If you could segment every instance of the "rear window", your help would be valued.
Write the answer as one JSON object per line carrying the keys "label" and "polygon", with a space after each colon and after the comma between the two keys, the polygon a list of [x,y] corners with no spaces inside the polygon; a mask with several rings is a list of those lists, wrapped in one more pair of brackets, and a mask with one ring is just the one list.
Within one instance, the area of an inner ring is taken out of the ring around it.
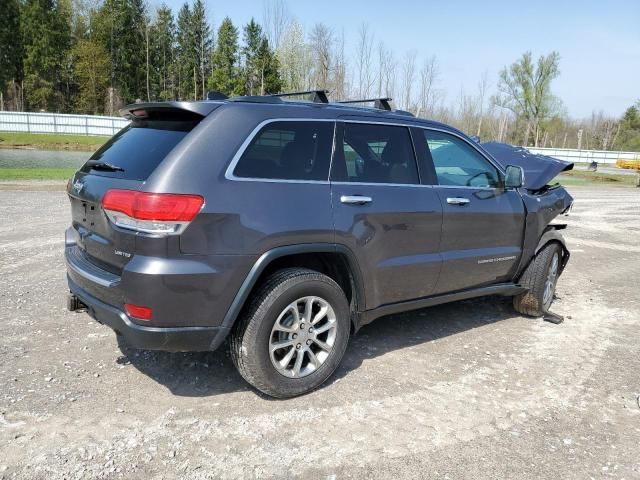
{"label": "rear window", "polygon": [[310,180],[328,180],[329,169],[333,140],[334,122],[296,121],[282,121],[270,123],[261,129],[244,152],[234,171],[234,176],[248,178],[277,179]]}
{"label": "rear window", "polygon": [[399,126],[391,126],[380,124],[345,123],[343,144],[341,148],[336,149],[332,178],[336,181],[362,183],[418,184],[419,180],[412,142],[408,128]]}
{"label": "rear window", "polygon": [[[175,146],[196,126],[200,119],[189,118],[176,120],[170,119],[136,119],[128,126],[119,132],[90,157],[89,161],[82,167],[81,171],[102,176],[136,180],[146,180],[153,171]],[[110,171],[104,168],[91,167],[97,162],[108,164],[118,168],[118,170]]]}

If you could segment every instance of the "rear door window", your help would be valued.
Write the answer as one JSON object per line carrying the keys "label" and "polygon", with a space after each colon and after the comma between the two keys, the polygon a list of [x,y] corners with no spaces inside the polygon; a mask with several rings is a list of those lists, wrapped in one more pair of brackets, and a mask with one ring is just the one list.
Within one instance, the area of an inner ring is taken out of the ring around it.
{"label": "rear door window", "polygon": [[334,122],[302,121],[277,121],[265,125],[257,134],[243,153],[233,172],[236,177],[266,179],[324,181],[328,180],[330,162],[333,142]]}
{"label": "rear door window", "polygon": [[337,148],[332,177],[334,181],[362,183],[415,184],[419,184],[419,179],[413,147],[409,131],[407,127],[375,124],[345,123],[342,146]]}
{"label": "rear door window", "polygon": [[[131,124],[120,131],[90,157],[89,161],[81,168],[82,172],[103,176],[135,180],[146,180],[159,164],[180,141],[197,125],[201,117],[190,117],[178,119],[164,118],[133,119]],[[105,168],[95,167],[96,163],[107,164],[117,168],[112,171]]]}

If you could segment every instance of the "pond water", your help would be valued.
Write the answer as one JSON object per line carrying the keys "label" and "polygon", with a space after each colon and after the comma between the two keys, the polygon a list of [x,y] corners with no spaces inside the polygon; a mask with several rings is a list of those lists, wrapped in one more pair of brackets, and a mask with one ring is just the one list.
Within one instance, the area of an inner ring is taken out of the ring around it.
{"label": "pond water", "polygon": [[0,168],[78,168],[91,156],[91,152],[59,151],[32,150],[26,149],[0,149]]}

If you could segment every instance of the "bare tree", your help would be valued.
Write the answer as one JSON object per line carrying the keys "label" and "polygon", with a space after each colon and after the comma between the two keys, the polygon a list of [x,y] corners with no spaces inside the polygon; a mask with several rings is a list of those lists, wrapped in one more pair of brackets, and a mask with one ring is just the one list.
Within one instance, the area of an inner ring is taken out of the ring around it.
{"label": "bare tree", "polygon": [[487,92],[488,86],[488,74],[486,70],[482,76],[478,84],[478,115],[476,135],[479,137],[481,136],[481,132],[484,115],[485,104],[485,100]]}
{"label": "bare tree", "polygon": [[477,115],[477,103],[475,98],[465,92],[461,86],[459,97],[458,95],[458,103],[456,115],[457,119],[456,126],[463,131],[469,134],[474,128]]}
{"label": "bare tree", "polygon": [[437,62],[435,55],[425,59],[419,73],[420,77],[419,105],[416,115],[425,117],[433,115],[434,108],[435,106],[436,94],[435,84],[439,73]]}
{"label": "bare tree", "polygon": [[386,48],[385,44],[381,41],[378,45],[378,95],[381,97],[393,97],[395,88],[396,64],[393,53],[390,49]]}
{"label": "bare tree", "polygon": [[412,106],[412,95],[413,85],[415,78],[415,71],[416,55],[415,51],[410,51],[405,54],[402,70],[402,108],[405,110],[410,110]]}
{"label": "bare tree", "polygon": [[347,65],[345,55],[345,48],[344,31],[342,31],[336,42],[333,75],[333,96],[338,100],[345,100],[348,96],[347,73]]}
{"label": "bare tree", "polygon": [[370,33],[369,26],[364,22],[359,29],[357,51],[356,66],[358,74],[358,96],[361,98],[369,97],[371,90],[375,82],[374,75],[372,69],[372,55],[374,35]]}
{"label": "bare tree", "polygon": [[263,23],[268,40],[270,45],[276,50],[279,48],[281,40],[291,21],[291,17],[288,6],[285,0],[265,0],[263,6]]}
{"label": "bare tree", "polygon": [[310,44],[311,54],[314,60],[313,77],[312,82],[316,88],[329,89],[330,85],[330,76],[333,65],[332,62],[332,55],[334,43],[334,38],[332,30],[322,23],[316,23],[310,34]]}

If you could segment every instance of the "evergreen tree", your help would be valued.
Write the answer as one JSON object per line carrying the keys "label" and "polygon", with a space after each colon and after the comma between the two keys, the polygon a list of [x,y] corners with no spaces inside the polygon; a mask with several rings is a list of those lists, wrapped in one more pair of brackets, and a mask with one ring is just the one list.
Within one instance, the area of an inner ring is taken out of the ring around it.
{"label": "evergreen tree", "polygon": [[640,151],[640,100],[635,105],[628,108],[623,115],[619,127],[620,129],[618,137],[615,144],[615,147],[622,150]]}
{"label": "evergreen tree", "polygon": [[243,81],[238,64],[238,53],[239,49],[238,40],[238,31],[228,16],[223,21],[218,31],[217,42],[213,55],[212,62],[213,72],[209,79],[208,84],[209,88],[219,91],[228,95],[238,95],[243,93],[244,89]]}
{"label": "evergreen tree", "polygon": [[174,19],[171,9],[163,4],[157,11],[157,19],[152,29],[152,63],[154,67],[154,78],[152,82],[153,89],[156,94],[153,96],[161,100],[174,99],[176,95],[175,35],[176,36]]}
{"label": "evergreen tree", "polygon": [[40,110],[59,111],[64,108],[62,87],[66,56],[71,42],[70,5],[68,0],[26,0],[22,12],[22,34],[24,49],[24,82],[26,105],[27,109]]}
{"label": "evergreen tree", "polygon": [[210,71],[210,64],[212,41],[210,28],[206,18],[205,8],[202,0],[195,0],[192,10],[191,22],[192,36],[193,34],[195,61],[198,75],[195,98],[200,99],[204,98],[205,92],[205,83]]}
{"label": "evergreen tree", "polygon": [[258,64],[261,83],[261,94],[270,93],[276,93],[282,91],[282,82],[279,71],[279,64],[278,59],[274,51],[270,48],[268,40],[266,36],[263,36],[258,54]]}
{"label": "evergreen tree", "polygon": [[278,62],[274,52],[270,48],[267,38],[263,31],[261,26],[253,19],[244,27],[244,46],[242,50],[242,54],[244,59],[243,74],[245,85],[245,93],[249,95],[271,93],[275,93],[281,90],[281,82],[278,70]]}
{"label": "evergreen tree", "polygon": [[248,24],[244,28],[244,45],[242,49],[242,54],[244,58],[244,77],[246,94],[253,95],[260,91],[260,71],[259,58],[263,34],[261,26],[252,18]]}
{"label": "evergreen tree", "polygon": [[178,91],[178,98],[182,100],[195,99],[196,93],[194,90],[197,77],[197,65],[195,53],[195,41],[192,28],[192,14],[188,4],[186,2],[181,8],[178,14],[177,27],[177,46],[176,51],[177,61]]}
{"label": "evergreen tree", "polygon": [[[0,44],[3,48],[0,48],[0,95],[6,90],[7,86],[15,80],[19,80],[22,72],[22,44],[20,32],[20,0],[6,0],[6,2],[0,10]],[[4,105],[0,105],[0,110],[4,109]]]}
{"label": "evergreen tree", "polygon": [[145,5],[143,0],[105,0],[96,20],[96,29],[98,40],[102,43],[109,54],[111,64],[110,83],[111,87],[116,89],[116,96],[120,97],[127,103],[146,97],[146,64],[145,59],[147,18]]}

